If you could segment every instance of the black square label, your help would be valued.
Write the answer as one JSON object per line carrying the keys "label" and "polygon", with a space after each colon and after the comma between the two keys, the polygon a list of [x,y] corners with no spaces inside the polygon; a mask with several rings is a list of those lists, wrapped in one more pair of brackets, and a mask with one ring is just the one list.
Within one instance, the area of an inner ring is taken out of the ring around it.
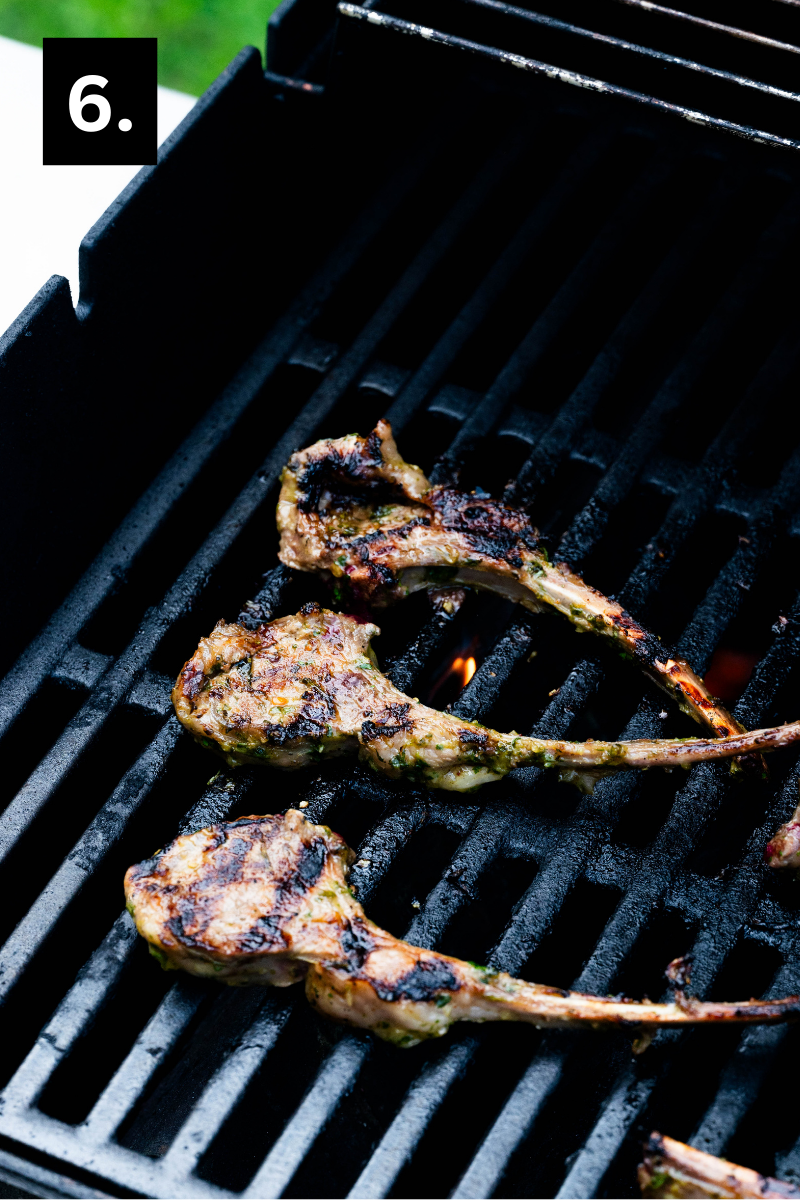
{"label": "black square label", "polygon": [[157,143],[157,38],[43,38],[43,165],[151,165],[156,163]]}

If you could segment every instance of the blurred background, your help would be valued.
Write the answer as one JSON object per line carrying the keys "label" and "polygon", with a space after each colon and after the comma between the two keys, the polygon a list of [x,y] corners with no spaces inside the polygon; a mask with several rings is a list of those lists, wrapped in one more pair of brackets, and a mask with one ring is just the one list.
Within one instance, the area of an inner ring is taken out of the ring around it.
{"label": "blurred background", "polygon": [[158,37],[159,84],[195,96],[200,95],[243,46],[249,43],[264,51],[266,22],[280,0],[113,0],[0,0],[0,35],[41,48],[42,37]]}

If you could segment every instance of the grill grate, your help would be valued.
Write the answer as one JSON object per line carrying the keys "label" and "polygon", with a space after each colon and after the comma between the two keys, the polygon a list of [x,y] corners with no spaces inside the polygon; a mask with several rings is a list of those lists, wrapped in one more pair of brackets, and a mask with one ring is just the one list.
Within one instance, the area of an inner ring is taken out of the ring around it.
{"label": "grill grate", "polygon": [[[790,33],[779,38],[641,0],[616,0],[629,10],[619,12],[609,0],[591,4],[583,0],[538,5],[552,14],[498,0],[441,0],[423,5],[414,0],[367,0],[361,5],[344,1],[337,6],[341,17],[467,53],[504,67],[512,67],[609,97],[613,97],[759,143],[799,149],[796,103],[800,100],[796,87],[797,26],[786,13],[758,9],[748,15],[754,22],[785,26]],[[684,53],[687,36],[697,47],[697,59]],[[652,94],[654,72],[658,72],[658,95]],[[754,113],[762,125],[753,125]]]}
{"label": "grill grate", "polygon": [[[658,627],[703,672],[728,643],[758,661],[734,712],[750,728],[792,716],[800,635],[796,540],[800,532],[800,450],[774,431],[796,380],[799,338],[779,285],[800,221],[800,194],[790,171],[770,165],[747,171],[726,155],[561,113],[522,122],[496,99],[484,124],[451,106],[222,394],[4,684],[0,693],[7,744],[40,744],[25,726],[46,686],[54,741],[3,812],[6,935],[0,958],[0,993],[18,1036],[7,1050],[0,1127],[7,1171],[25,1155],[54,1195],[144,1194],[149,1196],[632,1195],[641,1122],[785,1177],[800,1172],[799,1131],[768,1097],[771,1072],[799,1043],[791,1030],[664,1034],[635,1062],[624,1039],[512,1029],[470,1030],[406,1054],[319,1022],[293,994],[229,991],[156,973],[125,912],[115,920],[122,867],[152,851],[153,840],[243,812],[276,810],[304,799],[308,818],[328,821],[360,851],[352,883],[369,911],[418,944],[483,954],[498,968],[588,990],[657,991],[666,961],[692,950],[698,994],[798,990],[796,900],[762,864],[763,844],[794,807],[800,766],[788,752],[777,761],[771,784],[739,786],[725,770],[706,763],[683,775],[608,778],[583,799],[530,768],[468,804],[386,784],[349,765],[292,777],[245,769],[206,780],[213,762],[185,740],[169,707],[169,679],[221,610],[232,616],[253,587],[242,618],[254,622],[293,608],[317,586],[277,566],[255,587],[276,546],[271,512],[279,471],[294,447],[390,416],[404,449],[442,480],[460,479],[529,506],[556,550],[639,614],[659,613]],[[457,648],[477,638],[479,668],[453,705],[460,715],[555,735],[648,737],[681,732],[683,717],[662,715],[636,673],[548,617],[531,618],[490,598],[473,597],[455,617],[430,611],[420,596],[386,616],[381,654],[396,685],[425,694]],[[174,529],[218,485],[221,515],[183,568]],[[173,574],[161,594],[142,570],[115,597],[111,581],[145,557],[164,523]],[[278,422],[268,455],[242,487],[254,412]],[[292,383],[307,401],[281,433],[281,395]],[[121,602],[139,627],[124,645]]]}

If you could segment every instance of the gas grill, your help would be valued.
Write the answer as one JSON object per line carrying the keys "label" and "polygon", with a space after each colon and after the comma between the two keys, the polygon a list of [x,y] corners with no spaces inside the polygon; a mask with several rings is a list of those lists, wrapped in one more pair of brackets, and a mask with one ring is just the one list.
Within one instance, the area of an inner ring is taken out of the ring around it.
{"label": "gas grill", "polygon": [[[293,449],[390,418],[402,452],[440,481],[503,496],[530,511],[554,554],[625,605],[695,666],[749,728],[798,717],[800,450],[787,416],[796,405],[800,343],[795,303],[800,195],[800,140],[786,48],[798,0],[751,7],[765,31],[748,41],[747,5],[692,4],[686,20],[631,0],[516,8],[490,0],[435,0],[369,3],[287,0],[271,21],[266,74],[255,49],[244,50],[85,240],[77,314],[65,280],[52,279],[0,343],[0,370],[13,419],[6,452],[19,534],[10,545],[6,655],[23,651],[0,685],[6,800],[0,824],[2,871],[0,1178],[37,1195],[182,1197],[633,1196],[642,1138],[652,1129],[800,1183],[800,1124],[777,1083],[793,1073],[800,1036],[786,1027],[660,1033],[638,1057],[623,1035],[472,1026],[406,1052],[319,1020],[296,990],[228,989],[159,972],[120,904],[123,869],[175,835],[225,818],[297,807],[340,832],[359,854],[351,882],[370,916],[399,936],[557,987],[659,998],[670,959],[691,954],[694,994],[729,999],[800,992],[796,884],[764,867],[763,846],[796,805],[800,763],[790,750],[771,760],[770,778],[738,780],[723,764],[606,778],[586,797],[531,768],[461,800],[379,780],[351,762],[293,774],[218,766],[180,730],[168,696],[179,667],[220,615],[253,625],[325,596],[323,584],[277,565],[273,510],[280,471]],[[451,617],[418,595],[380,616],[379,658],[398,687],[499,728],[570,738],[681,736],[694,728],[625,661],[560,621],[475,594]]]}

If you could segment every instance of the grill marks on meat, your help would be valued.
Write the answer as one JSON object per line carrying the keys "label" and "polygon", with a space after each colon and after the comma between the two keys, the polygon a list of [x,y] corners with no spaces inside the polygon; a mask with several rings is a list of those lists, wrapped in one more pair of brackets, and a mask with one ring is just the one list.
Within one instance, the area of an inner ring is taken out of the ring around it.
{"label": "grill marks on meat", "polygon": [[385,775],[451,791],[472,791],[481,784],[500,779],[516,767],[532,765],[558,769],[579,786],[590,786],[594,775],[625,768],[668,767],[778,747],[800,738],[800,723],[719,739],[669,739],[646,741],[580,743],[522,737],[514,732],[501,733],[426,706],[398,691],[379,669],[369,643],[379,627],[309,604],[294,616],[280,618],[252,632],[238,625],[219,623],[181,671],[172,694],[178,718],[202,744],[221,751],[229,765],[260,762],[291,769],[332,756],[356,753],[366,764]]}
{"label": "grill marks on meat", "polygon": [[183,967],[194,974],[217,976],[238,984],[255,981],[284,986],[302,978],[305,969],[288,953],[287,935],[299,917],[306,934],[303,952],[327,954],[332,943],[325,940],[325,925],[306,928],[304,914],[312,889],[336,886],[342,872],[335,867],[339,857],[347,864],[353,855],[339,838],[304,821],[298,812],[293,819],[278,817],[248,817],[180,838],[164,852],[129,869],[125,878],[126,900],[141,933],[145,936],[164,965]]}
{"label": "grill marks on meat", "polygon": [[563,563],[551,564],[539,543],[539,535],[526,515],[486,496],[431,485],[419,468],[405,462],[399,455],[388,423],[382,420],[366,438],[357,435],[325,440],[294,454],[283,473],[278,512],[281,562],[295,569],[326,573],[345,581],[366,602],[380,608],[417,590],[458,584],[495,591],[535,612],[551,606],[568,618],[578,630],[609,637],[634,658],[657,683],[677,700],[682,710],[712,729],[717,737],[743,732],[743,728],[714,697],[685,660],[668,657],[658,639],[642,627],[619,605],[587,585]]}
{"label": "grill marks on meat", "polygon": [[800,998],[732,1004],[702,1003],[677,993],[674,1003],[661,1004],[597,997],[534,984],[401,941],[369,921],[347,885],[347,872],[355,855],[331,829],[311,824],[296,810],[281,816],[253,816],[180,837],[157,856],[130,868],[125,877],[126,900],[138,930],[166,969],[178,968],[233,985],[261,984],[288,985],[305,976],[307,997],[315,1008],[338,1021],[368,1029],[402,1047],[443,1035],[454,1021],[517,1020],[541,1026],[629,1026],[636,1029],[704,1023],[776,1022],[800,1017]]}
{"label": "grill marks on meat", "polygon": [[719,1158],[654,1132],[645,1144],[643,1161],[638,1168],[639,1183],[643,1197],[710,1197],[751,1198],[758,1200],[765,1198],[800,1198],[800,1190],[789,1184]]}

